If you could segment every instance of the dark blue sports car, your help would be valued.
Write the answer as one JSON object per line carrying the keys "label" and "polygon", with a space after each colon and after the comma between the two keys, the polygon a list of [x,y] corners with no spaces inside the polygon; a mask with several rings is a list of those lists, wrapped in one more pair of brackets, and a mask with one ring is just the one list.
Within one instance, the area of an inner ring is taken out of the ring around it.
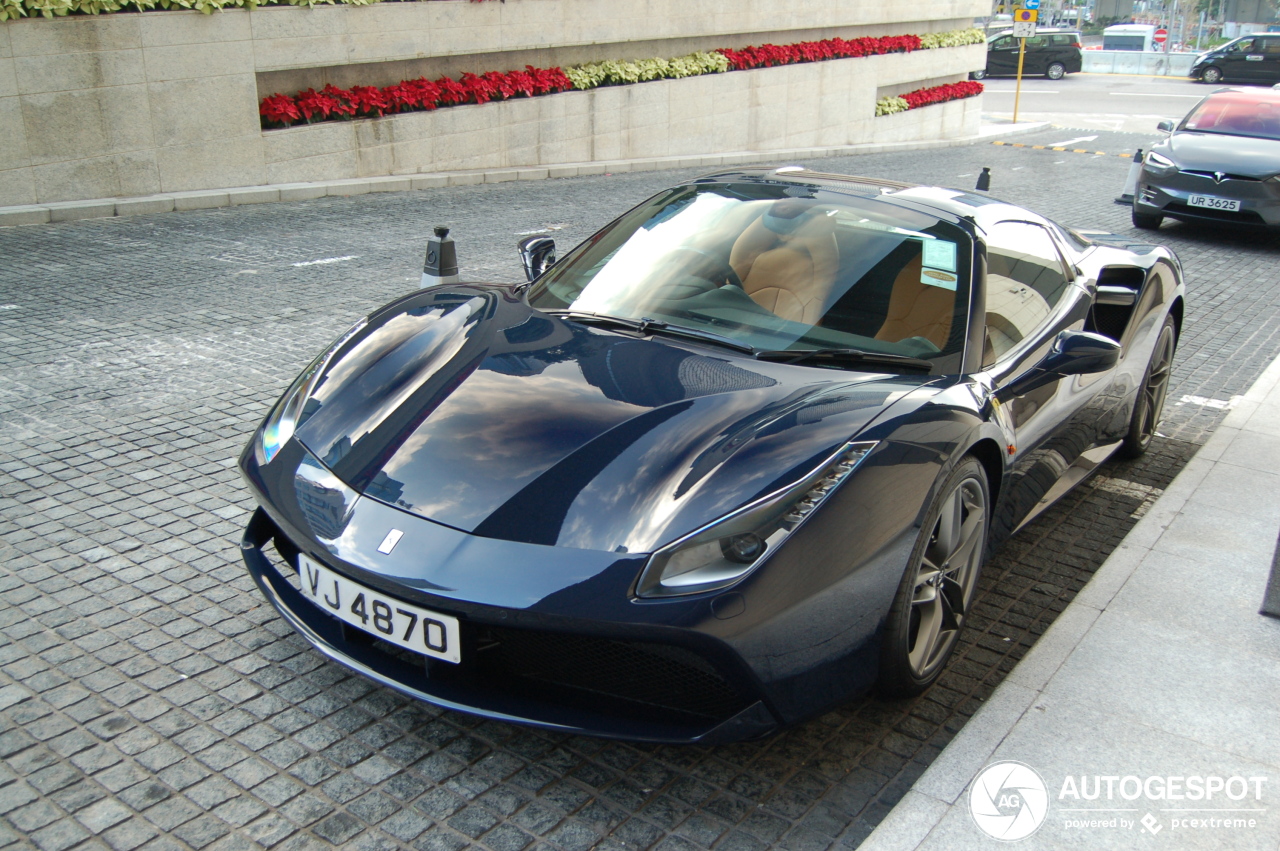
{"label": "dark blue sports car", "polygon": [[939,677],[963,627],[985,555],[1117,451],[1134,457],[1149,447],[1161,414],[1185,302],[1179,262],[1169,250],[1115,236],[1074,232],[1021,208],[960,191],[790,169],[723,172],[668,189],[609,224],[556,263],[546,237],[523,246],[529,284],[446,284],[418,290],[362,319],[299,375],[253,436],[240,464],[259,504],[241,545],[248,567],[271,604],[321,653],[378,682],[441,707],[557,730],[647,741],[717,742],[762,736],[875,686],[886,695],[917,694]]}

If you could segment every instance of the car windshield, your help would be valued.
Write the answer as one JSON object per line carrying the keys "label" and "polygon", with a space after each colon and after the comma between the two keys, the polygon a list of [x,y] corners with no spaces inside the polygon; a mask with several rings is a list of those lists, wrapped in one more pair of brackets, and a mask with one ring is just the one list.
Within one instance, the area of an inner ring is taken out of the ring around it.
{"label": "car windshield", "polygon": [[758,350],[856,349],[864,352],[930,359],[934,372],[957,371],[966,331],[970,288],[971,240],[957,225],[868,196],[868,187],[851,188],[849,193],[790,183],[761,181],[757,183],[701,183],[673,188],[644,203],[590,238],[539,279],[530,290],[529,301],[534,308],[644,320],[689,328]]}
{"label": "car windshield", "polygon": [[1211,95],[1195,107],[1179,126],[1179,130],[1242,136],[1280,140],[1280,98],[1265,90],[1258,92],[1227,92]]}

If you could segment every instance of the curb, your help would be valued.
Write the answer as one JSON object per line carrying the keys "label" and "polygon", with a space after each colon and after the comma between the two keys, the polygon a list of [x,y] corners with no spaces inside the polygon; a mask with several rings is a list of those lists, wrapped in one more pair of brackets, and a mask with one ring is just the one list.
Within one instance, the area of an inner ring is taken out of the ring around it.
{"label": "curb", "polygon": [[1109,605],[1209,473],[1225,449],[1258,406],[1280,382],[1280,357],[1268,366],[1210,437],[1119,545],[1018,664],[861,845],[858,851],[910,851],[919,847],[954,806],[963,806],[963,795],[981,769],[1030,708],[1038,702],[1046,686]]}
{"label": "curb", "polygon": [[454,186],[686,168],[705,168],[773,162],[799,158],[818,158],[954,147],[980,142],[994,134],[1009,135],[1044,129],[1046,122],[1017,126],[1000,124],[995,132],[984,127],[978,134],[958,139],[791,149],[759,152],[738,152],[703,156],[667,157],[566,164],[537,167],[506,168],[387,176],[168,193],[128,198],[83,200],[19,206],[0,207],[0,227],[65,222],[83,219],[140,215],[273,202],[305,200],[327,196],[347,196],[381,192],[398,192]]}

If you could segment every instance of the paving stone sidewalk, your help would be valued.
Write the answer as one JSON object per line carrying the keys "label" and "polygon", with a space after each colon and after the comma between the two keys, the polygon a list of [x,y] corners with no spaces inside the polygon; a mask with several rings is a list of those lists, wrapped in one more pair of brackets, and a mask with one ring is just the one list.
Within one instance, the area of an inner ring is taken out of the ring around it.
{"label": "paving stone sidewalk", "polygon": [[[646,173],[453,188],[0,229],[0,486],[0,847],[75,848],[525,848],[735,849],[856,847],[1034,643],[1223,417],[1224,409],[1280,350],[1280,253],[1268,239],[1170,225],[1155,237],[1175,247],[1186,266],[1191,302],[1174,378],[1174,403],[1156,450],[1139,464],[1112,464],[997,554],[985,575],[973,628],[942,683],[918,700],[893,703],[864,698],[766,741],[716,748],[643,747],[561,736],[485,722],[413,703],[348,674],[309,649],[258,596],[235,549],[249,506],[233,460],[264,410],[314,353],[362,314],[414,286],[431,225],[451,224],[466,274],[477,279],[515,280],[517,235],[546,230],[566,246],[686,172]],[[978,145],[965,148],[817,161],[814,167],[969,187],[984,164],[994,170],[993,194],[1037,208],[1069,225],[1129,232],[1126,211],[1110,203],[1128,169],[1124,160]]]}

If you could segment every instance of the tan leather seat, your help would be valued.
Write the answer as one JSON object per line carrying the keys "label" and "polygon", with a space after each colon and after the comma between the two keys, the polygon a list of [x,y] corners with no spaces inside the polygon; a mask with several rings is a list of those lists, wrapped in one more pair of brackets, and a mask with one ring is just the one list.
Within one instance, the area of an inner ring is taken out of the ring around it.
{"label": "tan leather seat", "polygon": [[822,317],[839,268],[839,252],[834,233],[834,221],[821,210],[812,209],[803,214],[806,218],[791,235],[774,233],[758,217],[735,241],[729,260],[742,282],[744,290],[759,305],[785,319],[815,325]]}
{"label": "tan leather seat", "polygon": [[956,291],[921,283],[922,259],[919,254],[900,271],[893,285],[887,317],[876,336],[878,340],[895,342],[911,337],[922,337],[940,349],[944,349],[950,333],[955,303]]}

